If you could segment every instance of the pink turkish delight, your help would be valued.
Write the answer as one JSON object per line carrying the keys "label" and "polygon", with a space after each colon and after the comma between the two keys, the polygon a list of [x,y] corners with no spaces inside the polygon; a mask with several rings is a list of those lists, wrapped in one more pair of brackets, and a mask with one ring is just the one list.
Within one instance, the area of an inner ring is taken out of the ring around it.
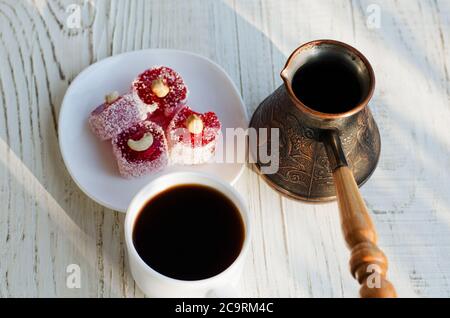
{"label": "pink turkish delight", "polygon": [[167,144],[164,132],[161,127],[149,121],[145,121],[137,124],[124,131],[118,135],[112,140],[113,152],[117,160],[120,173],[125,177],[137,177],[157,172],[163,169],[168,163],[168,155]]}
{"label": "pink turkish delight", "polygon": [[140,74],[134,81],[132,85],[132,89],[134,97],[137,101],[148,108],[150,113],[158,109],[162,110],[166,116],[171,116],[174,112],[179,104],[186,100],[188,94],[188,90],[181,76],[171,68],[162,66],[149,69]]}
{"label": "pink turkish delight", "polygon": [[148,114],[147,110],[136,103],[132,95],[133,94],[126,94],[122,96],[118,96],[118,93],[114,92],[106,96],[105,102],[99,106],[90,114],[89,121],[90,126],[95,135],[96,135],[102,140],[107,140],[112,138],[122,131],[147,118]]}
{"label": "pink turkish delight", "polygon": [[208,162],[212,158],[215,153],[217,138],[220,132],[221,124],[217,116],[214,112],[208,112],[201,114],[194,111],[189,106],[184,106],[177,112],[167,128],[167,135],[170,152],[171,163],[176,164],[200,164]]}

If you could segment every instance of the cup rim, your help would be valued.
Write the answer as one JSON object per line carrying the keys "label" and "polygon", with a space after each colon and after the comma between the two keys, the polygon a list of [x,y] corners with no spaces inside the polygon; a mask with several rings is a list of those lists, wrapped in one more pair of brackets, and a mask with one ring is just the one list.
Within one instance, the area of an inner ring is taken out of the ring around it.
{"label": "cup rim", "polygon": [[[244,258],[249,248],[251,231],[250,220],[247,206],[241,195],[232,187],[227,183],[218,178],[206,173],[190,172],[174,172],[162,175],[153,180],[145,186],[134,196],[127,209],[124,225],[125,238],[127,250],[137,261],[140,267],[144,269],[152,275],[166,282],[170,282],[185,285],[202,285],[209,284],[220,279],[235,268],[240,260]],[[146,202],[162,191],[174,186],[186,184],[193,184],[206,185],[198,181],[183,181],[181,180],[191,178],[199,180],[204,179],[211,181],[217,185],[214,189],[220,192],[232,201],[237,207],[244,222],[245,237],[239,254],[230,266],[221,272],[213,276],[207,278],[196,280],[183,280],[170,277],[163,274],[154,269],[143,260],[137,251],[132,241],[132,237],[134,222],[139,213],[138,209],[131,211],[134,205],[137,205],[139,200],[141,206],[145,201],[140,199],[146,192],[158,182],[164,181],[164,179],[175,178],[179,176],[181,181],[164,185],[162,189],[146,197]],[[218,187],[222,187],[232,194],[232,198]]]}
{"label": "cup rim", "polygon": [[[329,39],[322,39],[308,42],[295,49],[288,58],[284,67],[280,74],[284,84],[291,98],[299,109],[301,111],[311,116],[320,120],[324,119],[331,120],[345,118],[354,115],[366,107],[373,95],[376,81],[373,69],[370,63],[362,53],[355,48],[343,42]],[[370,80],[370,85],[368,93],[360,103],[351,109],[345,112],[337,114],[320,112],[309,107],[299,100],[296,96],[292,88],[289,78],[286,73],[296,56],[303,51],[323,44],[328,44],[338,46],[347,50],[361,59],[367,69]]]}

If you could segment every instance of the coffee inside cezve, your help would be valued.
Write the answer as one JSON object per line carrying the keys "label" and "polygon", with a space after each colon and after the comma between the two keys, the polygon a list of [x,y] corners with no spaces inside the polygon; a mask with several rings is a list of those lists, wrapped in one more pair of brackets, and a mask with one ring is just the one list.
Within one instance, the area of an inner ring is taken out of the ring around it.
{"label": "coffee inside cezve", "polygon": [[294,93],[299,100],[308,107],[320,112],[333,114],[346,112],[357,106],[364,99],[362,85],[355,66],[343,58],[324,56],[326,57],[319,57],[307,62],[298,69],[293,78],[292,82],[292,86]]}
{"label": "coffee inside cezve", "polygon": [[200,185],[183,185],[170,188],[160,193],[146,203],[141,210],[135,222],[133,233],[133,243],[138,253],[145,263],[158,272],[169,277],[182,280],[196,280],[205,279],[217,275],[229,267],[239,255],[243,245],[245,234],[245,227],[240,212],[231,200],[215,189]]}

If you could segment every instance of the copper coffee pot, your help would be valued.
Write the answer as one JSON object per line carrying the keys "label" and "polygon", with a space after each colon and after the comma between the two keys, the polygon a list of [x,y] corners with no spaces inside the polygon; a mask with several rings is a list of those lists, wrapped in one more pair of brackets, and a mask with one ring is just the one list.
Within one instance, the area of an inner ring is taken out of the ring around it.
{"label": "copper coffee pot", "polygon": [[[263,178],[275,189],[281,193],[292,198],[312,202],[330,201],[337,197],[340,213],[342,230],[348,246],[351,251],[350,268],[352,274],[361,285],[360,297],[397,297],[393,286],[386,278],[388,264],[386,256],[377,246],[377,235],[366,206],[358,188],[368,179],[376,167],[380,152],[380,136],[377,126],[367,105],[374,92],[375,80],[373,69],[365,57],[353,47],[341,42],[330,40],[318,40],[301,45],[291,55],[281,73],[284,84],[262,102],[253,115],[250,124],[258,133],[260,128],[268,128],[267,142],[271,143],[270,128],[279,128],[280,147],[279,152],[279,170],[273,174],[262,174]],[[310,108],[299,100],[294,93],[292,85],[293,78],[297,70],[311,59],[340,59],[353,66],[361,84],[364,98],[357,106],[343,113],[323,113]],[[255,156],[258,171],[264,166],[258,152]]]}

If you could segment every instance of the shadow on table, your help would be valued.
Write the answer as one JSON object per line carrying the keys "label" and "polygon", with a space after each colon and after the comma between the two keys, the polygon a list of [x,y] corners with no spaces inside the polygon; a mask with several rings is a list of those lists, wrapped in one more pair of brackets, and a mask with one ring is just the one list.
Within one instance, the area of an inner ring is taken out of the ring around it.
{"label": "shadow on table", "polygon": [[[36,177],[32,168],[26,168],[33,187],[37,187],[42,195],[43,201],[39,205],[42,213],[48,213],[49,219],[59,231],[59,235],[69,234],[65,237],[76,250],[81,245],[77,252],[95,274],[91,274],[91,279],[100,281],[96,294],[101,296],[108,293],[112,296],[131,295],[135,292],[127,290],[136,288],[130,276],[126,260],[123,233],[123,214],[106,209],[92,201],[81,192],[72,180],[64,167],[59,151],[51,151],[45,155],[52,164],[44,167],[54,170],[43,171],[43,175]],[[248,105],[248,109],[255,110],[259,101],[266,97],[279,83],[272,74],[278,74],[287,55],[279,50],[269,38],[253,24],[248,21],[223,2],[215,2],[211,7],[225,17],[232,17],[236,20],[229,25],[222,21],[217,21],[219,27],[226,29],[232,24],[237,28],[236,34],[239,39],[240,31],[245,30],[246,38],[237,41],[254,41],[256,45],[262,45],[265,51],[271,53],[266,57],[272,61],[261,60],[258,54],[250,55],[239,51],[239,46],[227,48],[234,53],[226,56],[234,61],[226,61],[215,52],[210,57],[219,63],[229,65],[226,69],[240,86],[242,94]],[[416,42],[414,48],[408,43],[410,49],[416,54],[412,56],[408,55],[406,49],[390,34],[386,39],[392,47],[410,60],[415,67],[422,51]],[[408,133],[413,123],[393,110],[388,105],[383,105],[395,118],[395,122]],[[431,136],[427,144],[417,143],[417,147],[423,147],[447,149],[447,145],[441,141],[441,136]],[[267,75],[270,83],[261,89],[256,83],[246,80],[250,78],[256,79],[260,76],[262,67],[267,67]],[[434,166],[427,166],[427,172],[435,178],[440,178],[439,164]],[[52,99],[55,105],[61,105],[64,91],[49,92],[57,98]],[[168,48],[199,51],[187,41],[181,48],[171,44]],[[403,244],[390,247],[390,253],[405,253]],[[206,46],[213,45],[217,40],[215,34],[208,32]],[[422,198],[415,198],[420,206],[432,209],[431,202],[427,202]],[[259,92],[258,100],[252,100],[247,94],[247,90],[255,90]],[[450,237],[450,223],[441,228],[442,233]],[[112,283],[108,277],[113,274],[122,279],[120,283]],[[171,15],[171,7],[166,5],[160,15]],[[45,6],[41,8],[43,16],[52,14],[51,9]],[[376,179],[372,179],[370,184],[379,189],[384,188]],[[433,68],[434,78],[442,78],[442,74],[438,69]],[[186,29],[179,32],[188,34],[192,32],[189,28],[189,21],[186,21]],[[105,30],[112,32],[110,24],[103,20]],[[48,130],[47,135],[55,134],[51,126],[41,128]],[[403,185],[400,180],[392,180],[400,190]],[[444,197],[445,206],[450,207],[449,197]],[[428,160],[432,163],[436,161],[430,152]],[[383,216],[376,215],[377,222],[383,222]],[[429,136],[430,132],[417,132],[422,136]],[[57,140],[55,139],[51,149],[57,148]],[[414,229],[402,227],[401,230],[407,232]],[[61,44],[54,43],[56,52]],[[148,43],[142,43],[142,48],[148,48]],[[21,184],[27,190],[31,184]],[[273,37],[282,37],[289,35],[277,34]],[[412,255],[414,247],[407,247]],[[49,180],[47,174],[57,177]],[[306,269],[317,274],[314,268]],[[70,79],[77,74],[67,74]],[[8,162],[1,162],[9,169]],[[135,32],[139,32],[138,26],[134,26]],[[384,153],[395,149],[383,149]],[[242,78],[244,70],[246,73],[243,81]],[[440,223],[447,220],[435,220]],[[66,79],[65,89],[69,84]],[[53,211],[45,211],[46,207]],[[40,105],[41,108],[49,105]],[[396,136],[385,136],[391,138]]]}

